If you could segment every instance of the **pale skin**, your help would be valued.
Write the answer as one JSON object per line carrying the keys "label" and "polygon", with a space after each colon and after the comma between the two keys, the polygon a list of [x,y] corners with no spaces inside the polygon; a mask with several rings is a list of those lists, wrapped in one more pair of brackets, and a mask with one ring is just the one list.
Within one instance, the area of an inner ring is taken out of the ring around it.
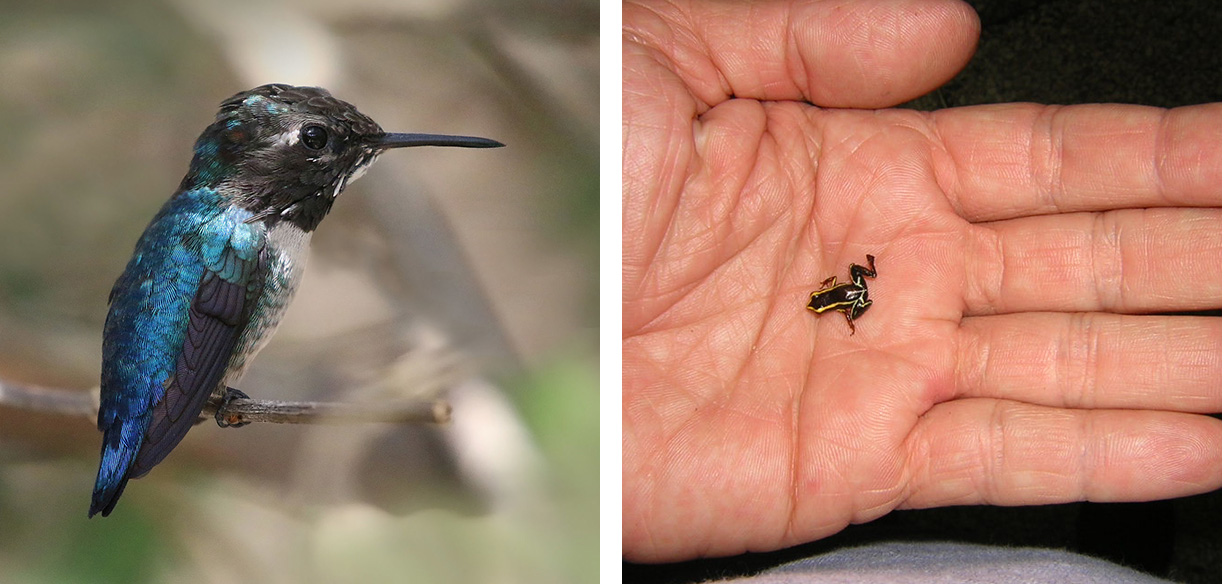
{"label": "pale skin", "polygon": [[[630,561],[666,561],[776,549],[818,539],[898,509],[980,504],[1025,505],[1079,501],[1143,501],[1205,492],[1220,487],[1220,422],[1203,414],[1220,412],[1220,318],[1154,314],[1221,307],[1220,104],[1165,109],[1117,105],[1056,106],[1009,104],[923,112],[883,109],[930,91],[953,76],[972,55],[979,29],[971,8],[949,0],[897,0],[882,2],[625,2],[623,9],[623,550]],[[867,282],[875,305],[849,328],[839,312],[817,316],[804,307],[820,282],[864,260],[874,254],[879,277]]]}

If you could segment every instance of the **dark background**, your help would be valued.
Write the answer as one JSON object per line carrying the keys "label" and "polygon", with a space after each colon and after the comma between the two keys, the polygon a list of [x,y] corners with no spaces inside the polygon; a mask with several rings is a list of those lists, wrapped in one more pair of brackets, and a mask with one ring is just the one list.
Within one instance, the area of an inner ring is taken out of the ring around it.
{"label": "dark background", "polygon": [[[1217,2],[1153,2],[1130,0],[1112,2],[1085,0],[1077,1],[970,1],[982,20],[982,32],[978,51],[964,71],[938,90],[902,106],[925,110],[989,103],[1032,102],[1051,104],[1124,103],[1171,107],[1221,101],[1221,4]],[[1168,501],[1107,504],[1090,503],[1008,508],[986,506],[897,511],[869,524],[851,526],[834,537],[776,552],[660,565],[623,564],[625,582],[680,583],[747,575],[787,562],[841,548],[891,540],[940,540],[1008,546],[1033,546],[1065,549],[1113,561],[1164,578],[1187,583],[1221,582],[1221,497],[1220,491]]]}

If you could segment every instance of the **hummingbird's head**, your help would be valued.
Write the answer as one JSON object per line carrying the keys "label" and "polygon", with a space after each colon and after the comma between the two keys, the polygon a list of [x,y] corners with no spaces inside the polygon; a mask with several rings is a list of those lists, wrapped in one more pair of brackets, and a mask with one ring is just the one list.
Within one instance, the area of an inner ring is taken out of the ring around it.
{"label": "hummingbird's head", "polygon": [[335,98],[322,88],[270,84],[237,94],[223,102],[216,119],[198,138],[190,170],[180,189],[210,186],[267,222],[290,221],[307,231],[313,230],[329,210],[336,196],[386,149],[411,146],[501,147],[502,143],[478,137],[385,133],[378,124],[347,102]]}

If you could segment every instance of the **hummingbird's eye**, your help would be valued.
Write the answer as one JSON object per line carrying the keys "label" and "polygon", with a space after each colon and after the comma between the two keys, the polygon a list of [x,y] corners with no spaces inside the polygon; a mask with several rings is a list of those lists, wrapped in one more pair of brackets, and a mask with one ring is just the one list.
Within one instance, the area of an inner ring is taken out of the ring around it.
{"label": "hummingbird's eye", "polygon": [[303,128],[300,133],[301,142],[308,148],[312,150],[320,150],[326,146],[328,139],[328,135],[327,131],[324,127],[317,125],[310,125]]}

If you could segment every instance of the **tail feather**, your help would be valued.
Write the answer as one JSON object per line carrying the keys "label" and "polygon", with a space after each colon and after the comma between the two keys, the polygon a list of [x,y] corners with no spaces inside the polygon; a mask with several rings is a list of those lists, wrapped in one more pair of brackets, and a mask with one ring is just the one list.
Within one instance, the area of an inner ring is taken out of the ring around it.
{"label": "tail feather", "polygon": [[143,425],[137,420],[113,420],[110,426],[105,429],[99,470],[93,493],[89,514],[91,518],[100,512],[104,518],[111,513],[131,476],[132,464],[142,445],[143,439]]}
{"label": "tail feather", "polygon": [[111,487],[101,488],[95,487],[89,513],[89,517],[91,518],[100,512],[103,517],[107,517],[111,513],[120,497],[129,479],[126,477],[120,480],[117,485]]}

